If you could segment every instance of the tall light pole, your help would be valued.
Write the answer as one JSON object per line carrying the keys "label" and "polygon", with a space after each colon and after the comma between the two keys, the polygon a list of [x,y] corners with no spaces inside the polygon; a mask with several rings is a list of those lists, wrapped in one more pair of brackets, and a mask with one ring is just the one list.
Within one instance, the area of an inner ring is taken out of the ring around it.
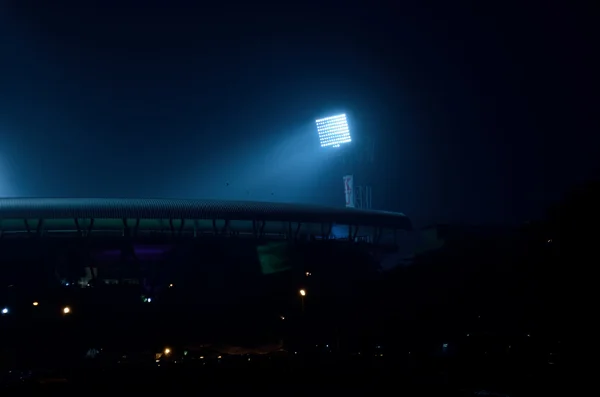
{"label": "tall light pole", "polygon": [[[365,175],[365,170],[360,170],[373,162],[374,153],[372,141],[364,142],[360,144],[360,148],[349,145],[353,141],[350,132],[348,121],[346,114],[341,114],[333,116],[327,117],[315,120],[321,147],[325,147],[332,150],[344,150],[341,153],[346,170],[343,179],[346,203],[346,207],[355,207],[361,209],[372,209],[372,190],[371,185],[362,181],[358,184],[354,183],[355,175],[355,171]],[[364,177],[358,176],[359,181]],[[349,146],[342,149],[341,146]]]}

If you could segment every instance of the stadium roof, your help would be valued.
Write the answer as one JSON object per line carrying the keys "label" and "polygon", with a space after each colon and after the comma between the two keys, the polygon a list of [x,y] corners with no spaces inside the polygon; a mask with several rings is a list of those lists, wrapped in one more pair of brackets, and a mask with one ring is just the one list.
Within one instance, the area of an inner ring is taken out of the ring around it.
{"label": "stadium roof", "polygon": [[329,223],[340,225],[379,227],[397,230],[412,230],[411,222],[403,213],[361,210],[349,208],[338,208],[299,204],[239,201],[182,199],[140,199],[118,198],[0,198],[0,220],[15,219],[126,219],[218,219],[242,221],[273,221],[284,222]]}

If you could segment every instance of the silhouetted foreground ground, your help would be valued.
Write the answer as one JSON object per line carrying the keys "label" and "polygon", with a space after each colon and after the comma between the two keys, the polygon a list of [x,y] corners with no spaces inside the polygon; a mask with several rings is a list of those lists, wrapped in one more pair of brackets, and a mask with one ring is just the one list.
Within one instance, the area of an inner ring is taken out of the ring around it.
{"label": "silhouetted foreground ground", "polygon": [[536,395],[551,390],[560,384],[564,375],[560,367],[503,367],[495,365],[474,365],[466,363],[458,364],[451,361],[441,361],[418,364],[389,360],[366,360],[344,357],[308,357],[292,359],[267,357],[246,356],[181,363],[166,363],[142,366],[125,364],[97,369],[90,365],[74,369],[48,372],[12,373],[12,377],[6,376],[2,386],[8,390],[32,390],[41,391],[63,389],[115,392],[127,388],[139,391],[188,389],[197,392],[259,392],[267,394],[289,392],[314,393],[318,391],[376,393],[389,395],[400,392],[435,392],[444,395],[474,395],[474,392],[484,390],[502,395]]}

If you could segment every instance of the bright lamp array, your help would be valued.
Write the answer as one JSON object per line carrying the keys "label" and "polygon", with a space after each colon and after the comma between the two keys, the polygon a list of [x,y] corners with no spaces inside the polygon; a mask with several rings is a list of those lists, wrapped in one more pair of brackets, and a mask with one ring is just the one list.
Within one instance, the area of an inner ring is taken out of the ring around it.
{"label": "bright lamp array", "polygon": [[321,145],[321,147],[338,147],[342,144],[351,142],[350,133],[345,113],[340,115],[334,116],[316,120],[316,123]]}

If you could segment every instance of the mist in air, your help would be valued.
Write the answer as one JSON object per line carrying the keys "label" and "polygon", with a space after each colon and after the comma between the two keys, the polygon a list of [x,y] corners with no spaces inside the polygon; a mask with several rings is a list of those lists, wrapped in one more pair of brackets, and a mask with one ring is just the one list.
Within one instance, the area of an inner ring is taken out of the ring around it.
{"label": "mist in air", "polygon": [[[335,9],[336,19],[308,8],[292,15],[245,5],[215,11],[209,19],[204,9],[125,4],[91,9],[84,1],[57,8],[52,2],[22,1],[0,5],[0,179],[1,197],[158,197],[277,201],[344,206],[342,177],[349,172],[332,150],[321,149],[314,120],[342,113],[348,114],[353,145],[370,140],[375,143],[374,164],[354,168],[355,183],[373,185],[373,208],[407,213],[416,226],[447,222],[518,223],[537,218],[576,184],[597,176],[597,134],[588,134],[595,118],[589,80],[598,68],[588,61],[580,62],[582,48],[593,48],[581,25],[556,37],[556,23],[534,10],[535,19],[502,12],[483,18],[457,3],[438,15],[408,4],[402,16],[390,9]],[[530,33],[535,32],[554,45],[543,47]]]}

